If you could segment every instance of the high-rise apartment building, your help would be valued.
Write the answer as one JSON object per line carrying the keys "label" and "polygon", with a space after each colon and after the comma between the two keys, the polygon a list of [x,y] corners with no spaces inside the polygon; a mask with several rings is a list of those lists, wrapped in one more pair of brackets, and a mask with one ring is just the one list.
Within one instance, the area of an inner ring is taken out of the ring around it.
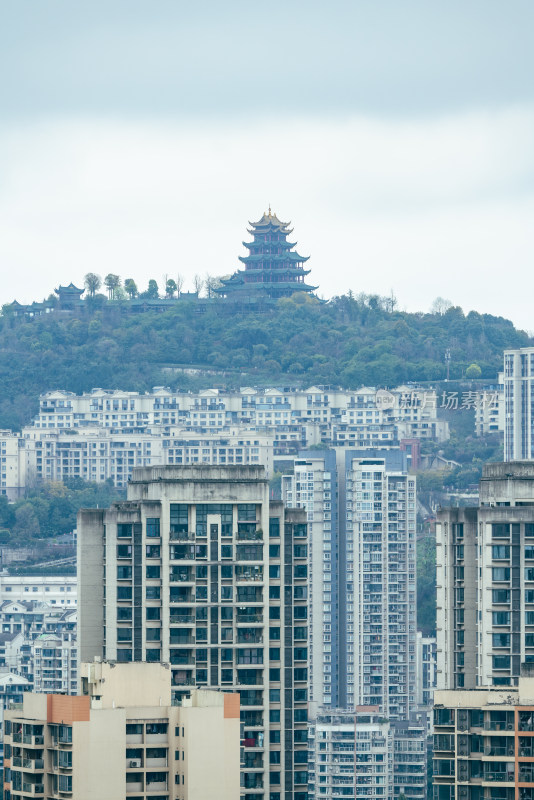
{"label": "high-rise apartment building", "polygon": [[421,632],[417,632],[417,639],[416,647],[417,657],[417,669],[416,700],[418,707],[426,708],[430,709],[433,704],[433,695],[437,682],[437,642],[435,637],[431,637],[423,636]]}
{"label": "high-rise apartment building", "polygon": [[437,550],[437,630],[438,688],[445,689],[510,686],[517,685],[522,662],[534,662],[534,462],[486,463],[480,483],[479,507],[444,509],[438,512],[436,526]]}
{"label": "high-rise apartment building", "polygon": [[25,800],[29,798],[62,798],[66,800],[117,800],[150,798],[154,800],[235,800],[239,795],[239,757],[240,749],[239,696],[235,694],[194,690],[180,707],[171,704],[170,666],[157,664],[113,664],[102,662],[82,665],[83,694],[79,696],[49,695],[26,693],[20,700],[23,706],[5,711],[4,732],[4,797],[8,800]]}
{"label": "high-rise apartment building", "polygon": [[427,730],[428,726],[426,711],[421,713],[411,713],[408,719],[397,720],[391,723],[393,734],[393,762],[394,772],[393,777],[395,798],[402,798],[406,800],[424,800],[427,795],[427,770],[428,746]]}
{"label": "high-rise apartment building", "polygon": [[307,618],[308,554],[306,516],[301,510],[286,510],[282,504],[270,502],[265,470],[261,467],[171,466],[136,470],[128,488],[128,499],[105,510],[80,511],[78,523],[79,604],[79,636],[82,661],[97,656],[120,663],[142,661],[171,663],[173,701],[182,703],[193,687],[240,691],[243,744],[242,786],[245,800],[305,800],[307,787],[308,622]]}
{"label": "high-rise apartment building", "polygon": [[416,592],[415,575],[416,553],[416,520],[415,477],[407,474],[407,453],[388,450],[312,450],[302,451],[294,462],[294,473],[282,478],[283,497],[287,506],[306,509],[310,534],[310,589],[309,594],[311,673],[310,683],[313,701],[319,704],[351,708],[376,705],[390,719],[407,719],[416,706]]}
{"label": "high-rise apartment building", "polygon": [[309,800],[334,800],[341,797],[345,800],[392,800],[403,797],[407,800],[423,800],[426,796],[427,751],[425,714],[413,714],[406,720],[391,722],[379,712],[378,707],[361,706],[354,710],[326,709],[312,709],[309,732]]}
{"label": "high-rise apartment building", "polygon": [[377,707],[362,707],[357,710],[323,709],[313,714],[310,723],[309,748],[309,800],[331,800],[342,797],[347,800],[393,800],[394,793],[393,746],[393,732],[389,721],[379,714]]}
{"label": "high-rise apartment building", "polygon": [[346,706],[376,705],[384,715],[393,720],[408,719],[416,703],[416,478],[406,473],[405,454],[394,451],[346,451],[345,456],[345,492],[340,494],[345,509],[346,549],[344,557],[346,604],[340,615],[341,630],[346,630],[345,674]]}
{"label": "high-rise apartment building", "polygon": [[504,461],[534,460],[534,346],[504,351]]}
{"label": "high-rise apartment building", "polygon": [[333,450],[323,451],[307,451],[304,457],[295,459],[293,474],[282,476],[282,488],[284,503],[290,508],[306,509],[308,524],[309,568],[309,677],[310,701],[320,705],[336,707],[339,703],[339,612],[338,549],[339,545],[338,504],[338,489],[336,455]]}

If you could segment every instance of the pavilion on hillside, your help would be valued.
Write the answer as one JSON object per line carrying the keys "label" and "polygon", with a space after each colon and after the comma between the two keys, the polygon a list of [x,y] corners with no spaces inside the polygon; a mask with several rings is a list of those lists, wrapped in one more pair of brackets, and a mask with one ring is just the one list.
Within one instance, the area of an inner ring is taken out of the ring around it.
{"label": "pavilion on hillside", "polygon": [[281,222],[270,210],[257,222],[249,224],[248,232],[253,236],[253,242],[242,242],[249,251],[248,256],[238,257],[245,267],[228,278],[221,279],[222,286],[214,290],[219,294],[228,297],[264,297],[270,299],[277,299],[290,296],[296,292],[313,293],[318,287],[307,284],[304,279],[311,271],[304,268],[304,264],[308,261],[309,257],[302,256],[294,250],[296,243],[287,241],[288,235],[292,233],[288,223]]}

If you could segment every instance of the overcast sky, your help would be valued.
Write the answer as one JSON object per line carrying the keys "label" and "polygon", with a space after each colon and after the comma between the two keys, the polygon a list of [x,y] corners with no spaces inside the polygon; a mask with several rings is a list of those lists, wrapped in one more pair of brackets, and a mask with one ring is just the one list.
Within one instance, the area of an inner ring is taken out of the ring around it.
{"label": "overcast sky", "polygon": [[344,0],[253,3],[167,0],[91,0],[90,4],[65,0],[0,0],[0,302],[40,300],[61,283],[82,284],[86,271],[132,277],[141,285],[180,273],[190,289],[194,274],[228,275],[238,267],[248,220],[258,219],[269,203],[283,221],[292,221],[300,253],[310,256],[311,281],[325,298],[348,291],[396,295],[402,309],[427,311],[438,294],[467,309],[503,315],[532,332],[534,196],[534,3],[530,0]]}

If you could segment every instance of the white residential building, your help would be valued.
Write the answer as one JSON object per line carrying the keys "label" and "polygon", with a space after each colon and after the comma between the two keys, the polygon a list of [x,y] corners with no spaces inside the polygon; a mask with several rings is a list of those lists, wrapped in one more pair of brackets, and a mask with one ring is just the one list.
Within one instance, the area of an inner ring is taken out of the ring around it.
{"label": "white residential building", "polygon": [[77,597],[77,582],[75,576],[14,576],[0,573],[0,603],[7,601],[36,601],[54,606],[75,608]]}
{"label": "white residential building", "polygon": [[394,800],[393,735],[392,726],[378,711],[377,707],[361,708],[356,711],[333,709],[316,712],[312,717],[309,728],[309,758],[308,763],[309,775],[308,800],[333,800],[340,797],[349,800]]}
{"label": "white residential building", "polygon": [[421,632],[417,632],[417,667],[416,702],[419,708],[431,709],[433,702],[433,694],[437,684],[437,642],[436,637],[429,637],[423,636]]}
{"label": "white residential building", "polygon": [[306,510],[308,523],[309,573],[309,669],[310,701],[326,706],[338,707],[339,703],[339,672],[338,653],[339,645],[338,614],[338,495],[336,457],[335,452],[331,451],[307,451],[305,457],[294,459],[294,474],[282,476],[283,499],[288,508],[301,508]]}
{"label": "white residential building", "polygon": [[278,428],[302,422],[321,424],[335,420],[357,424],[361,423],[382,425],[388,422],[405,425],[410,437],[418,435],[429,438],[448,438],[447,424],[437,418],[438,399],[435,391],[412,386],[400,386],[387,393],[367,386],[355,391],[311,387],[305,390],[245,388],[238,391],[204,390],[197,393],[172,392],[165,387],[155,387],[152,392],[143,394],[96,389],[80,396],[64,391],[54,391],[43,394],[40,400],[40,411],[34,422],[36,428],[78,428],[91,425],[119,430],[141,430],[155,425],[197,428],[212,432],[233,424]]}
{"label": "white residential building", "polygon": [[402,386],[390,392],[365,387],[356,391],[312,387],[306,390],[245,388],[234,392],[207,390],[196,393],[174,393],[160,386],[145,394],[97,389],[79,396],[65,391],[46,392],[40,399],[40,411],[34,421],[19,434],[4,430],[0,439],[0,492],[13,499],[18,497],[31,480],[51,481],[75,478],[100,482],[111,479],[116,486],[125,486],[134,467],[183,463],[242,464],[263,464],[271,474],[273,457],[295,456],[302,449],[322,443],[330,447],[404,448],[403,443],[427,439],[442,441],[448,438],[448,424],[437,416],[438,399],[434,390]]}
{"label": "white residential building", "polygon": [[492,434],[503,433],[505,428],[505,411],[503,373],[499,373],[499,383],[494,387],[477,392],[474,404],[475,420],[475,435],[480,436]]}
{"label": "white residential building", "polygon": [[504,402],[505,410],[504,461],[510,461],[530,460],[534,458],[534,346],[504,351]]}
{"label": "white residential building", "polygon": [[78,689],[78,660],[76,635],[68,632],[63,631],[56,633],[43,633],[36,637],[31,646],[33,669],[33,690],[39,693],[76,694]]}
{"label": "white residential building", "polygon": [[345,503],[346,535],[346,618],[341,617],[341,626],[346,632],[346,703],[349,708],[364,705],[377,705],[382,713],[392,720],[407,719],[416,705],[416,478],[407,474],[401,458],[403,454],[393,451],[371,453],[347,451],[345,455],[346,490]]}
{"label": "white residential building", "polygon": [[10,430],[0,430],[0,494],[7,496],[10,501],[15,501],[23,494],[31,471],[28,461],[29,458],[21,435]]}
{"label": "white residential building", "polygon": [[6,710],[13,704],[20,704],[23,700],[23,693],[31,690],[31,685],[27,679],[22,676],[8,671],[0,672],[0,709]]}

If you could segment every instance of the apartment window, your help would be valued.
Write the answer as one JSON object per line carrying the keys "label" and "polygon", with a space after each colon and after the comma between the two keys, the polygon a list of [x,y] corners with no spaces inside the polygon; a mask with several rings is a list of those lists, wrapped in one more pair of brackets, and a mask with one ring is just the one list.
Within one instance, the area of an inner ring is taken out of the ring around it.
{"label": "apartment window", "polygon": [[[492,613],[492,621],[493,625],[510,625],[510,612],[501,611],[497,611]],[[526,614],[531,613],[534,618],[534,612],[528,612]]]}
{"label": "apartment window", "polygon": [[132,524],[117,524],[117,538],[132,538]]}
{"label": "apartment window", "polygon": [[149,538],[156,538],[160,537],[160,518],[146,518],[146,536]]}
{"label": "apartment window", "polygon": [[117,600],[132,600],[132,587],[126,586],[128,587],[118,586],[117,589]]}
{"label": "apartment window", "polygon": [[131,606],[117,606],[117,621],[132,621],[132,610]]}
{"label": "apartment window", "polygon": [[72,776],[68,775],[58,774],[58,787],[60,792],[72,792]]}
{"label": "apartment window", "polygon": [[[497,604],[502,603],[510,603],[510,590],[504,589],[492,589],[492,602]],[[526,599],[526,602],[534,602],[534,595],[534,591],[530,591],[533,597],[533,600],[530,601]],[[528,595],[528,591],[524,594]]]}
{"label": "apartment window", "polygon": [[159,579],[161,570],[159,565],[146,565],[146,579]]}
{"label": "apartment window", "polygon": [[161,611],[160,607],[148,606],[146,609],[146,620],[160,620],[161,616]]}
{"label": "apartment window", "polygon": [[[492,577],[493,581],[510,581],[510,568],[504,567],[492,567]],[[534,580],[534,569],[532,569],[533,576],[530,580]],[[529,570],[525,570],[526,573]]]}
{"label": "apartment window", "polygon": [[146,586],[146,599],[159,600],[161,593],[161,586]]}
{"label": "apartment window", "polygon": [[130,580],[132,577],[132,566],[124,566],[120,565],[122,566],[117,566],[117,580]]}
{"label": "apartment window", "polygon": [[238,521],[256,521],[256,504],[238,504]]}
{"label": "apartment window", "polygon": [[510,535],[510,528],[509,524],[499,523],[493,523],[491,527],[492,529],[492,538],[505,538],[509,539]]}
{"label": "apartment window", "polygon": [[492,643],[493,647],[510,647],[510,634],[506,633],[492,633]]}

